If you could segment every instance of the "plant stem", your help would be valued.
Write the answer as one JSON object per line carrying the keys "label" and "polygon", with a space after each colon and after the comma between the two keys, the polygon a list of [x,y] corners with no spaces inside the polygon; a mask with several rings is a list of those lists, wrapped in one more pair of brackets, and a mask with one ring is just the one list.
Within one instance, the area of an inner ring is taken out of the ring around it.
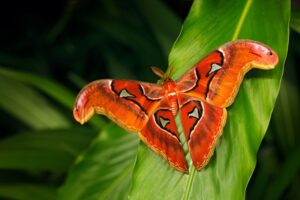
{"label": "plant stem", "polygon": [[192,185],[194,176],[195,176],[195,171],[196,171],[194,166],[192,166],[191,172],[189,176],[187,187],[184,194],[184,198],[182,199],[186,200],[190,199],[189,198]]}

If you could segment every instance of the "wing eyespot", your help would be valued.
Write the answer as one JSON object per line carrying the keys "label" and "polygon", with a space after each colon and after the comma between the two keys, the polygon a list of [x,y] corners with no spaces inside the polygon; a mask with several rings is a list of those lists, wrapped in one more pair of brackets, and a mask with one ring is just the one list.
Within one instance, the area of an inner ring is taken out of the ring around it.
{"label": "wing eyespot", "polygon": [[134,98],[135,98],[135,96],[127,91],[126,89],[122,89],[120,93],[119,92],[119,97],[124,98],[129,98],[127,97]]}
{"label": "wing eyespot", "polygon": [[197,119],[199,119],[200,115],[199,117],[199,111],[197,107],[195,106],[192,111],[188,113],[188,117],[190,118],[193,117]]}
{"label": "wing eyespot", "polygon": [[212,62],[211,67],[209,71],[206,76],[207,77],[211,74],[215,72],[216,72],[222,68],[223,67],[219,64],[217,63],[213,63]]}
{"label": "wing eyespot", "polygon": [[168,124],[170,123],[170,120],[162,117],[160,117],[159,120],[160,123],[163,128],[165,128],[167,125]]}

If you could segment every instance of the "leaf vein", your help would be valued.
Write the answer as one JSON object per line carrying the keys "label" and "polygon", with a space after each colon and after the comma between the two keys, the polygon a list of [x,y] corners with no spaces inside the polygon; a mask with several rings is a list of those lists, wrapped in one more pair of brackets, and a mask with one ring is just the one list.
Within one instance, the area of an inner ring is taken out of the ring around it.
{"label": "leaf vein", "polygon": [[246,4],[239,19],[237,26],[233,35],[232,40],[236,40],[237,39],[243,24],[246,17],[253,2],[253,0],[247,0]]}

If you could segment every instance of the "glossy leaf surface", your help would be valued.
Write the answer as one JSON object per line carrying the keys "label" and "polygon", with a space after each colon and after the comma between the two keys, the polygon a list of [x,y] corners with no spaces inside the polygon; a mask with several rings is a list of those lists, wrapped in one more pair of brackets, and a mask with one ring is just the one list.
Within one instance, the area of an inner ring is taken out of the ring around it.
{"label": "glossy leaf surface", "polygon": [[60,189],[59,198],[65,200],[79,200],[83,199],[87,200],[114,199],[118,200],[123,199],[127,199],[127,195],[130,188],[131,175],[136,152],[136,148],[138,143],[138,139],[136,135],[128,133],[115,125],[106,128],[101,132],[99,138],[97,138],[86,152],[79,157],[74,167],[70,171],[66,181],[62,188]]}

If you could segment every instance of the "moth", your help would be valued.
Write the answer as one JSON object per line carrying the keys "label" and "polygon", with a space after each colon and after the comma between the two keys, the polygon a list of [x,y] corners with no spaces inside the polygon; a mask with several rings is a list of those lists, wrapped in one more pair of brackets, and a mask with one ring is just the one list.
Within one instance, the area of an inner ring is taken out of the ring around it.
{"label": "moth", "polygon": [[73,112],[74,117],[78,122],[82,124],[89,120],[95,114],[99,114],[104,115],[128,131],[133,132],[137,132],[141,140],[151,149],[159,154],[168,161],[171,166],[184,173],[188,173],[188,166],[179,136],[174,117],[179,113],[190,156],[193,162],[194,167],[199,171],[206,166],[212,155],[216,145],[222,133],[226,121],[227,113],[226,108],[232,104],[238,91],[245,74],[252,68],[257,68],[266,70],[274,68],[278,62],[278,58],[275,52],[270,48],[265,45],[255,41],[249,40],[236,40],[222,46],[211,53],[198,62],[177,80],[172,80],[169,75],[165,76],[163,72],[157,68],[153,68],[153,72],[165,80],[160,84],[147,83],[133,80],[122,80],[106,79],[93,81],[84,87],[79,93],[76,99]]}

